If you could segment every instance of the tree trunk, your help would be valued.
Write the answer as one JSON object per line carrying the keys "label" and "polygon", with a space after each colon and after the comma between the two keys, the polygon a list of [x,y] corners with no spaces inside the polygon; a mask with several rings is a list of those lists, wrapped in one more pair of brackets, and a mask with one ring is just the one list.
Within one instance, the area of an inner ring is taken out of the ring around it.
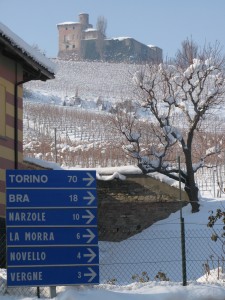
{"label": "tree trunk", "polygon": [[187,149],[184,150],[186,167],[187,177],[185,184],[185,190],[187,194],[192,207],[192,213],[199,212],[199,206],[200,206],[198,202],[199,201],[198,196],[198,192],[199,190],[195,183],[194,173],[192,164],[192,160],[191,151],[190,151]]}
{"label": "tree trunk", "polygon": [[192,208],[192,213],[199,212],[199,206],[200,206],[198,202],[199,201],[198,196],[198,191],[199,191],[197,186],[194,184],[195,185],[191,187],[190,185],[185,185],[185,190],[188,196],[190,204],[191,204]]}

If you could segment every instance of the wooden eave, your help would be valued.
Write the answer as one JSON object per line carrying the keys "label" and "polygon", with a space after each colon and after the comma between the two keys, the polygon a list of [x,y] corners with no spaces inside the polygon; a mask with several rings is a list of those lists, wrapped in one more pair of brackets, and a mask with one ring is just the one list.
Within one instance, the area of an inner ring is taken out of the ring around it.
{"label": "wooden eave", "polygon": [[15,45],[13,45],[4,35],[3,37],[0,33],[0,47],[2,54],[16,61],[22,65],[23,67],[23,79],[24,81],[35,80],[40,80],[45,81],[49,79],[53,79],[54,77],[54,73],[50,71],[37,62],[31,57],[29,56],[19,48]]}

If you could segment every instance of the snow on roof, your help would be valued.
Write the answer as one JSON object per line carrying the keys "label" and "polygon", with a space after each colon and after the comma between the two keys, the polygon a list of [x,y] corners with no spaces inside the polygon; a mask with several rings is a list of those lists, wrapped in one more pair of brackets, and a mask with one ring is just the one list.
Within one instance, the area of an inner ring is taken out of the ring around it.
{"label": "snow on roof", "polygon": [[46,57],[24,41],[23,39],[18,36],[7,27],[7,26],[0,22],[0,36],[2,36],[10,42],[12,46],[16,47],[17,48],[24,54],[28,57],[29,57],[34,61],[44,68],[48,70],[51,74],[55,72],[55,64]]}
{"label": "snow on roof", "polygon": [[55,163],[56,162],[51,162],[35,158],[26,157],[25,159],[24,157],[24,162],[26,162],[37,165],[38,166],[49,169],[58,170],[62,170],[62,169],[59,164]]}
{"label": "snow on roof", "polygon": [[78,22],[61,22],[63,23],[58,23],[57,26],[60,25],[58,26],[65,25],[71,25],[82,24]]}
{"label": "snow on roof", "polygon": [[99,30],[93,28],[89,28],[84,31],[86,32],[91,32],[89,31],[95,32]]}
{"label": "snow on roof", "polygon": [[115,40],[120,40],[121,41],[127,39],[133,39],[130,37],[118,37],[114,38],[111,39]]}

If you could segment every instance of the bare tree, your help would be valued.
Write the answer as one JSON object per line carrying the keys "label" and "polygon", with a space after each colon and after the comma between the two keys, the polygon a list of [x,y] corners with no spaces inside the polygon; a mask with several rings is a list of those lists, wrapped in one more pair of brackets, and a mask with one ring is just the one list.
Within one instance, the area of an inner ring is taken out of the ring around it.
{"label": "bare tree", "polygon": [[96,45],[97,51],[99,54],[101,59],[105,58],[104,57],[104,40],[106,37],[106,35],[107,21],[104,16],[99,16],[97,20],[96,29],[97,27],[98,32],[99,32],[97,41]]}
{"label": "bare tree", "polygon": [[103,16],[99,16],[97,20],[96,27],[96,28],[101,34],[104,39],[106,37],[107,21],[105,17]]}
{"label": "bare tree", "polygon": [[181,68],[186,68],[190,65],[193,64],[193,60],[198,57],[198,50],[199,48],[197,44],[191,39],[193,38],[189,39],[187,37],[187,39],[183,41],[181,45],[181,49],[178,50],[176,54],[175,63],[176,61],[177,65],[183,67]]}
{"label": "bare tree", "polygon": [[[197,57],[188,56],[184,53],[184,59],[191,58],[186,61],[182,59],[182,51],[174,66],[166,63],[158,65],[150,65],[135,74],[134,79],[137,95],[143,108],[149,112],[147,135],[143,131],[143,126],[136,126],[138,115],[131,114],[129,118],[123,118],[121,113],[117,118],[117,127],[119,131],[123,133],[128,143],[124,148],[129,155],[137,159],[139,168],[145,173],[158,172],[179,181],[179,171],[177,163],[175,163],[174,158],[178,154],[181,158],[183,163],[183,167],[181,171],[181,179],[192,206],[192,212],[199,212],[198,193],[198,188],[195,183],[195,173],[206,164],[210,157],[221,152],[224,143],[223,140],[218,141],[213,145],[207,141],[209,149],[201,151],[200,147],[197,147],[200,135],[201,141],[206,143],[207,135],[200,134],[207,122],[213,114],[220,104],[224,103],[225,83],[224,65],[225,59],[217,42],[213,47],[209,45],[200,52],[197,51],[198,47],[192,43],[194,51],[191,53]],[[182,44],[189,45],[188,40]],[[148,143],[146,143],[146,136],[148,136]],[[199,149],[193,153],[194,148]]]}

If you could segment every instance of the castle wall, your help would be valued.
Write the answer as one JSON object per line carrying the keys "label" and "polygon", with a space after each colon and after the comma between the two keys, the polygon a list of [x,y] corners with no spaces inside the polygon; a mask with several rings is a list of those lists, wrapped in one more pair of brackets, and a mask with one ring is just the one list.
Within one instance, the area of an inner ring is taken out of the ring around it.
{"label": "castle wall", "polygon": [[82,40],[82,44],[81,42],[82,48],[82,58],[86,60],[98,60],[100,59],[99,52],[98,54],[96,44],[97,40],[95,39],[89,39],[85,40]]}
{"label": "castle wall", "polygon": [[158,57],[156,51],[145,45],[131,38],[126,38],[122,39],[117,39],[105,40],[105,59],[106,61],[129,62],[141,62],[158,61],[162,61],[162,55]]}
{"label": "castle wall", "polygon": [[66,23],[64,24],[60,24],[58,25],[59,35],[59,52],[63,52],[70,51],[80,52],[82,36],[83,32],[82,31],[82,25],[79,23]]}

